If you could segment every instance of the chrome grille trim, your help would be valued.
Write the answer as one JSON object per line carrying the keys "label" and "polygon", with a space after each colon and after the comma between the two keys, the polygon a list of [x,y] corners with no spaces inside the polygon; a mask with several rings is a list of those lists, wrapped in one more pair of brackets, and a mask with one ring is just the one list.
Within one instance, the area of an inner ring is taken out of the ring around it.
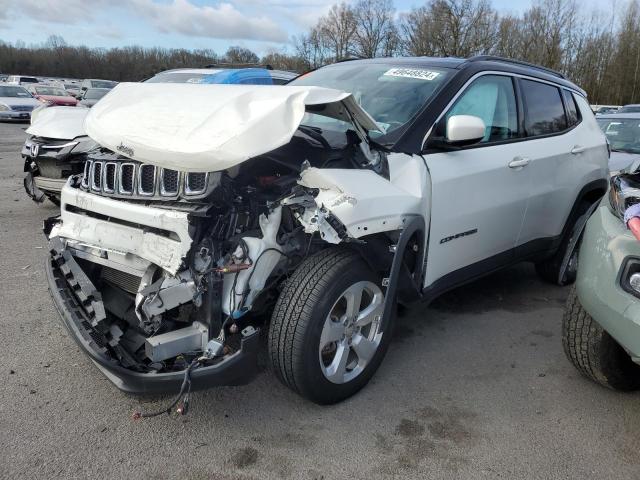
{"label": "chrome grille trim", "polygon": [[102,180],[103,162],[97,161],[93,161],[91,169],[91,189],[95,191],[101,191],[102,185]]}
{"label": "chrome grille trim", "polygon": [[[168,169],[162,168],[160,175],[160,192],[162,196],[175,196],[179,193],[180,185],[180,178],[181,176],[179,171]],[[175,175],[175,181],[171,180],[168,175]]]}
{"label": "chrome grille trim", "polygon": [[105,162],[103,170],[103,178],[102,182],[103,186],[103,191],[107,193],[115,193],[116,186],[117,170],[118,166],[116,162]]}
{"label": "chrome grille trim", "polygon": [[85,161],[83,177],[82,178],[81,185],[84,189],[89,187],[89,180],[91,173],[91,169],[93,162],[89,160],[88,160],[86,161]]}
{"label": "chrome grille trim", "polygon": [[[127,162],[120,164],[118,179],[118,193],[126,195],[132,195],[135,187],[135,164]],[[130,188],[127,188],[123,183],[123,178],[125,178],[125,169],[128,170],[130,169],[131,175],[130,173],[131,183]]]}
{"label": "chrome grille trim", "polygon": [[[205,192],[207,188],[208,182],[208,173],[197,173],[193,172],[191,173],[187,173],[186,176],[184,190],[186,195],[199,195]],[[195,175],[204,175],[203,188],[200,189],[192,188],[193,183],[195,183]]]}
{"label": "chrome grille trim", "polygon": [[[143,164],[138,167],[138,194],[145,196],[151,196],[155,193],[156,177],[156,166],[147,164]],[[153,178],[151,187],[149,190],[145,190],[144,186],[145,180],[144,176],[147,169],[152,169],[153,174]]]}
{"label": "chrome grille trim", "polygon": [[197,198],[207,195],[210,189],[211,174],[207,172],[184,172],[172,169],[158,167],[152,164],[143,164],[133,161],[122,161],[118,159],[108,159],[90,158],[86,160],[80,186],[82,189],[107,196],[123,196],[148,200],[165,200],[193,197]]}

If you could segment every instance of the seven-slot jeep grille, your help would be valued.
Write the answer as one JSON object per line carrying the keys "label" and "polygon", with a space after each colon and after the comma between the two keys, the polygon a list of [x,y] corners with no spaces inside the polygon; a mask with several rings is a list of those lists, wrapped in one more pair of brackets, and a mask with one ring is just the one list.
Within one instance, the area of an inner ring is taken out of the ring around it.
{"label": "seven-slot jeep grille", "polygon": [[135,197],[147,199],[151,197],[177,197],[181,195],[192,196],[198,196],[206,193],[209,181],[208,173],[196,172],[180,172],[175,170],[160,168],[150,164],[144,164],[129,162],[92,160],[88,159],[85,165],[82,183],[83,188],[109,195]]}

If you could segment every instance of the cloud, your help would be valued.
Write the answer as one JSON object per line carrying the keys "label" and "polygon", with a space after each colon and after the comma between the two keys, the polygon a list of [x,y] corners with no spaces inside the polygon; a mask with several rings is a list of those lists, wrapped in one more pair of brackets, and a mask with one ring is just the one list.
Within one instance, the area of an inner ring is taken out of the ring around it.
{"label": "cloud", "polygon": [[147,19],[158,30],[165,33],[178,33],[184,35],[223,39],[239,39],[281,42],[286,41],[288,36],[284,29],[277,24],[266,15],[254,16],[245,15],[230,3],[220,3],[214,6],[197,6],[186,0],[173,0],[168,3],[157,3],[152,0],[132,0],[136,14]]}
{"label": "cloud", "polygon": [[[308,28],[315,25],[320,17],[326,14],[329,10],[332,4],[338,2],[338,0],[333,1],[323,0],[235,0],[234,3],[241,6],[249,8],[257,12],[267,12],[272,16],[279,18],[287,19],[295,25],[304,29]],[[346,0],[349,3],[354,0]]]}
{"label": "cloud", "polygon": [[[10,12],[14,14],[21,14],[32,19],[45,23],[70,24],[77,24],[89,21],[94,18],[94,13],[113,3],[106,0],[94,0],[89,7],[85,0],[48,0],[46,3],[41,0],[0,0],[0,12],[4,11],[4,15],[8,16]],[[2,19],[2,13],[0,13],[0,19]]]}

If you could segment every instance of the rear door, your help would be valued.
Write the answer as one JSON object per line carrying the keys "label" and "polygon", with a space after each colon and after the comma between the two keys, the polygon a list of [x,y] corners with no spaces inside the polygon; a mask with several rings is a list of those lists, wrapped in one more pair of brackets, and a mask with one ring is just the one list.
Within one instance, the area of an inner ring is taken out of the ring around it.
{"label": "rear door", "polygon": [[476,78],[461,92],[435,128],[436,133],[451,115],[472,115],[481,118],[486,126],[486,133],[481,142],[457,151],[439,152],[425,155],[432,181],[431,218],[425,288],[439,281],[443,284],[459,282],[502,265],[511,259],[525,213],[530,182],[527,170],[519,165],[526,152],[519,121],[519,107],[515,92],[515,79],[507,74],[486,74]]}
{"label": "rear door", "polygon": [[541,239],[549,240],[560,234],[574,202],[576,181],[574,159],[580,155],[585,146],[580,143],[576,118],[575,103],[569,106],[572,111],[569,120],[565,107],[562,90],[555,85],[531,79],[520,78],[519,84],[524,106],[525,119],[524,126],[527,139],[523,153],[530,162],[526,167],[531,180],[528,205],[522,229],[517,244],[533,251],[546,248],[543,244],[529,243]]}

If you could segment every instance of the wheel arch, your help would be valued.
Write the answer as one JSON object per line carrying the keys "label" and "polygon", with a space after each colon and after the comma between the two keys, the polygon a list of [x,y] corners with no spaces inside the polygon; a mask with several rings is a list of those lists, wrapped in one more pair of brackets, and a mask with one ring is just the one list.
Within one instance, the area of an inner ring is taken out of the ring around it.
{"label": "wheel arch", "polygon": [[363,242],[346,244],[359,254],[371,269],[382,275],[385,280],[387,291],[385,296],[393,300],[396,295],[399,302],[405,304],[417,300],[421,295],[421,286],[423,281],[427,236],[425,219],[421,216],[417,215],[408,218],[403,229],[379,233],[362,238]]}
{"label": "wheel arch", "polygon": [[[590,208],[601,200],[606,193],[608,188],[608,180],[601,178],[587,183],[579,192],[568,215],[560,235],[553,249],[554,252],[572,232],[576,220]],[[586,224],[586,218],[584,223],[581,227],[582,230]],[[587,210],[583,207],[588,204]]]}

